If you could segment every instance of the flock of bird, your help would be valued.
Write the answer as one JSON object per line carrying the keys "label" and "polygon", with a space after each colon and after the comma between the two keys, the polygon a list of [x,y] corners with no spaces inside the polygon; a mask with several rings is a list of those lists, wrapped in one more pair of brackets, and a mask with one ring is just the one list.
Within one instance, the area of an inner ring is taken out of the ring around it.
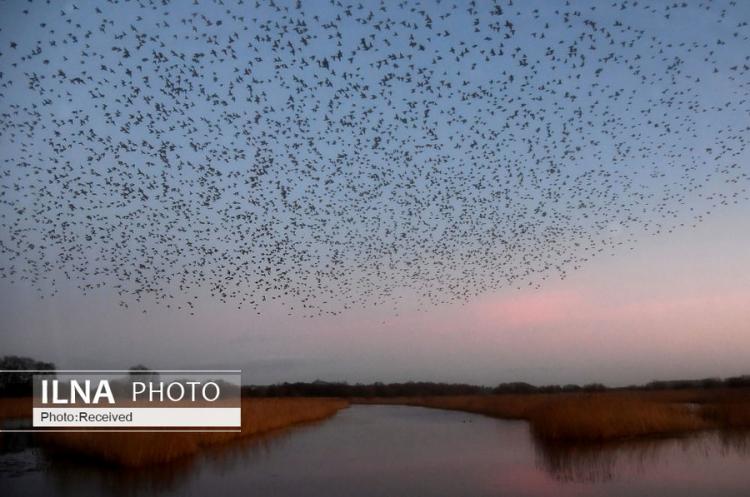
{"label": "flock of bird", "polygon": [[750,4],[743,1],[530,1],[231,1],[111,0],[107,2],[17,0],[0,3],[0,277],[36,286],[44,296],[71,282],[85,292],[107,288],[118,293],[123,306],[153,302],[193,312],[200,299],[211,298],[261,312],[266,302],[281,302],[290,312],[311,315],[338,313],[350,307],[394,303],[408,294],[427,304],[461,301],[504,286],[536,286],[577,269],[597,254],[635,244],[640,237],[695,225],[714,209],[748,200],[748,140],[750,136]]}

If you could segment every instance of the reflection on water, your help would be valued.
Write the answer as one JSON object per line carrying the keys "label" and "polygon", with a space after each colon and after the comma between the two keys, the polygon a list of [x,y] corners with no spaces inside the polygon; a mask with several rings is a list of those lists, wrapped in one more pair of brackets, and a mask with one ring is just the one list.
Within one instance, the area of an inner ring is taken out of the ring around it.
{"label": "reflection on water", "polygon": [[575,482],[604,482],[615,479],[631,478],[652,471],[664,462],[674,463],[676,455],[682,460],[694,461],[702,459],[717,460],[736,456],[750,461],[750,434],[746,432],[705,432],[682,437],[645,439],[613,443],[577,445],[565,444],[550,444],[534,439],[537,456],[537,464],[557,480]]}
{"label": "reflection on water", "polygon": [[[20,480],[20,476],[26,476],[25,482],[29,484],[24,490],[23,495],[67,495],[71,496],[110,495],[117,497],[126,497],[142,495],[188,495],[191,482],[203,473],[219,475],[243,467],[252,467],[254,463],[268,456],[275,446],[281,445],[294,429],[276,431],[268,435],[238,440],[232,443],[209,448],[201,456],[182,458],[168,464],[141,468],[118,467],[88,459],[72,458],[53,447],[40,446],[39,440],[29,433],[19,433],[3,434],[5,438],[0,438],[0,489],[4,478],[8,480]],[[47,485],[37,486],[37,476],[25,473],[40,472]],[[297,428],[298,431],[312,428],[319,423],[313,422]],[[50,493],[40,490],[48,486],[54,490]]]}
{"label": "reflection on water", "polygon": [[0,485],[3,495],[84,496],[112,495],[126,497],[141,495],[302,496],[380,496],[403,495],[436,496],[543,496],[590,495],[615,496],[646,495],[746,495],[750,484],[750,435],[738,433],[705,433],[683,438],[659,439],[598,446],[551,446],[534,441],[525,422],[500,420],[465,413],[397,406],[353,406],[327,421],[283,431],[265,437],[240,441],[171,464],[139,469],[126,469],[104,466],[91,461],[72,460],[62,454],[35,446],[38,441],[28,435],[3,433],[0,439]]}

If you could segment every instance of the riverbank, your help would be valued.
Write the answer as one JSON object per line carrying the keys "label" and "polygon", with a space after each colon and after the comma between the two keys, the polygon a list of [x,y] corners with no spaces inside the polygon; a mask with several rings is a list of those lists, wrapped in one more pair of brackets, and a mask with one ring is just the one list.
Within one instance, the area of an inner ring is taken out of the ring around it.
{"label": "riverbank", "polygon": [[[529,421],[532,433],[542,441],[553,443],[595,443],[634,438],[685,434],[710,429],[750,429],[750,389],[743,388],[703,390],[625,390],[589,393],[517,394],[340,399],[334,398],[245,398],[242,403],[242,432],[184,433],[105,433],[87,432],[38,434],[44,444],[64,452],[84,456],[118,465],[134,467],[162,463],[197,453],[207,447],[301,423],[326,419],[351,403],[405,405],[469,412],[499,418]],[[0,419],[27,417],[31,409],[31,399],[0,399]]]}
{"label": "riverbank", "polygon": [[595,393],[518,394],[351,399],[353,403],[374,404],[397,404],[463,411],[500,418],[527,420],[533,433],[543,441],[580,443],[608,441],[641,437],[674,435],[709,429],[750,429],[750,389],[727,389],[720,390],[615,391]]}
{"label": "riverbank", "polygon": [[[317,398],[254,398],[242,400],[242,432],[158,433],[97,432],[93,431],[77,432],[38,433],[43,444],[60,451],[117,465],[135,467],[163,463],[194,454],[210,446],[227,443],[237,439],[257,435],[303,423],[321,420],[329,417],[349,405],[348,401],[341,399]],[[28,417],[31,407],[31,399],[0,399],[0,419]]]}

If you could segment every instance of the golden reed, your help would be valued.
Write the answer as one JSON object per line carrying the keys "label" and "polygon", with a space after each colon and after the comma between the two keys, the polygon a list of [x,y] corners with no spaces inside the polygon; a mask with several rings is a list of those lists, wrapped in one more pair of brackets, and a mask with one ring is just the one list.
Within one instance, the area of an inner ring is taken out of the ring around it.
{"label": "golden reed", "polygon": [[[500,418],[528,420],[533,433],[542,440],[550,442],[572,443],[599,442],[640,437],[672,435],[707,429],[750,429],[750,389],[714,389],[710,390],[671,390],[657,391],[633,390],[586,393],[517,394],[350,399],[355,403],[408,405],[471,412]],[[251,398],[243,400],[242,433],[104,433],[88,432],[44,434],[44,441],[63,450],[124,466],[138,466],[165,462],[196,453],[206,447],[306,422],[327,418],[349,404],[348,400],[328,398]],[[31,399],[0,399],[0,418],[27,417],[31,409]]]}
{"label": "golden reed", "polygon": [[599,442],[638,437],[670,435],[708,429],[750,428],[750,391],[743,389],[726,389],[720,390],[638,391],[623,391],[591,393],[519,394],[416,397],[377,399],[352,399],[359,403],[398,404],[471,412],[506,419],[521,419],[529,421],[533,433],[541,439],[550,442]]}
{"label": "golden reed", "polygon": [[[242,432],[157,433],[67,432],[40,434],[43,442],[61,450],[114,464],[133,467],[167,462],[182,457],[194,454],[206,447],[229,442],[238,438],[252,436],[302,423],[320,420],[332,416],[339,410],[348,406],[348,401],[341,399],[315,398],[251,398],[242,400]],[[31,410],[31,399],[0,399],[0,417],[28,417]]]}

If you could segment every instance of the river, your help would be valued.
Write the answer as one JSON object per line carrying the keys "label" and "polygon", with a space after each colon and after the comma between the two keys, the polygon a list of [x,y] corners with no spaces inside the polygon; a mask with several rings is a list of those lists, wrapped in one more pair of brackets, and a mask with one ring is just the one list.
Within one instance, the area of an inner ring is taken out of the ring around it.
{"label": "river", "polygon": [[160,496],[267,497],[316,496],[414,496],[556,496],[750,496],[750,437],[709,432],[682,438],[661,439],[598,447],[548,447],[535,442],[525,422],[500,420],[473,414],[415,407],[354,405],[328,420],[221,447],[176,463],[136,470],[125,470],[57,457],[36,446],[30,436],[9,437],[0,444],[0,493],[5,496]]}

